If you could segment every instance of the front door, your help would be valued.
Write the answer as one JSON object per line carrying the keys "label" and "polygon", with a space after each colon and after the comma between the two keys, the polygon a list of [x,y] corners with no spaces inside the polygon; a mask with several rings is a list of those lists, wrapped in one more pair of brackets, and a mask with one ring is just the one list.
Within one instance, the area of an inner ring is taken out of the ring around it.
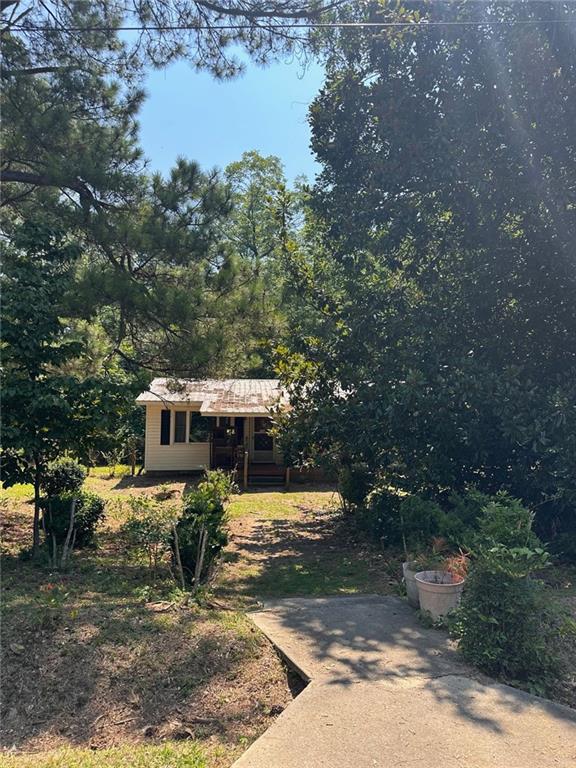
{"label": "front door", "polygon": [[274,441],[273,437],[269,432],[271,425],[271,420],[266,417],[256,417],[254,420],[254,426],[252,438],[252,461],[255,463],[274,463]]}

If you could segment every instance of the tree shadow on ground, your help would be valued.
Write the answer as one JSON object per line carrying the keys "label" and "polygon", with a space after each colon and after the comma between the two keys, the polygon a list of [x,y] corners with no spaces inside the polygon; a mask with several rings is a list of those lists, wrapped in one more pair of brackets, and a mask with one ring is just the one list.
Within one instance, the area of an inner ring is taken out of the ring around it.
{"label": "tree shadow on ground", "polygon": [[347,534],[345,521],[340,514],[328,511],[316,512],[306,511],[295,517],[272,519],[257,518],[234,521],[230,548],[226,553],[216,584],[217,591],[225,597],[248,596],[260,598],[274,596],[341,594],[369,591],[383,593],[396,592],[399,587],[399,563],[394,559],[387,559],[381,552],[353,541]]}
{"label": "tree shadow on ground", "polygon": [[444,632],[423,627],[417,620],[415,612],[399,597],[366,596],[352,597],[280,600],[271,602],[266,610],[255,615],[257,623],[278,646],[310,679],[341,687],[352,686],[359,682],[377,682],[399,692],[414,687],[414,697],[419,687],[431,693],[441,712],[478,725],[495,733],[507,733],[507,715],[533,710],[549,715],[556,720],[564,720],[576,724],[576,712],[505,685],[501,685],[478,673],[465,664]]}

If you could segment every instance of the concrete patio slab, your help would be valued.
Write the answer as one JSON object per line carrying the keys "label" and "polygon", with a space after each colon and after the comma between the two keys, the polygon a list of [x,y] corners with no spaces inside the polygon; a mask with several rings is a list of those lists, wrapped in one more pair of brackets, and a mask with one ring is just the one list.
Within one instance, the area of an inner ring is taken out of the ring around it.
{"label": "concrete patio slab", "polygon": [[410,608],[396,598],[368,596],[348,598],[294,599],[271,602],[252,616],[257,624],[288,659],[299,668],[311,682],[262,737],[234,764],[236,768],[574,768],[576,764],[576,712],[504,685],[479,682],[457,658],[450,644],[441,633],[421,628]]}

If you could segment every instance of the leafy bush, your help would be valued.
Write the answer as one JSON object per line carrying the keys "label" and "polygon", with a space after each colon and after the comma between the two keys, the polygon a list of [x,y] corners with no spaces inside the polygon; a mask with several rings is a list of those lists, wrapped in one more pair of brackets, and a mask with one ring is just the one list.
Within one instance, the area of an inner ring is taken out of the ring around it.
{"label": "leafy bush", "polygon": [[50,498],[43,503],[43,526],[46,532],[48,548],[51,553],[55,544],[58,548],[64,544],[70,525],[70,513],[72,503],[75,499],[75,507],[72,540],[74,548],[82,548],[93,544],[95,530],[99,522],[105,517],[105,501],[95,494],[83,491],[73,493],[69,492]]}
{"label": "leafy bush", "polygon": [[542,545],[532,528],[534,519],[533,513],[522,505],[522,503],[505,492],[500,492],[484,506],[479,522],[478,546],[484,550],[492,545],[510,548],[519,548],[526,547],[536,549]]}
{"label": "leafy bush", "polygon": [[172,529],[177,513],[174,508],[163,504],[152,496],[142,495],[128,499],[130,511],[127,521],[122,527],[121,532],[130,547],[138,554],[146,558],[150,568],[155,575],[164,556],[168,553],[172,537]]}
{"label": "leafy bush", "polygon": [[417,551],[430,545],[433,537],[444,536],[448,538],[460,528],[457,518],[444,512],[436,502],[414,495],[402,497],[385,487],[378,487],[369,494],[365,506],[355,516],[358,529],[373,540],[377,540],[389,546],[401,546],[408,550]]}
{"label": "leafy bush", "polygon": [[173,539],[172,546],[174,561],[180,555],[184,579],[196,587],[208,578],[215,560],[227,542],[226,523],[226,503],[236,488],[230,476],[222,470],[208,471],[204,480],[193,490],[185,496],[182,514],[176,526],[177,541]]}
{"label": "leafy bush", "polygon": [[371,485],[371,476],[366,465],[358,464],[353,465],[345,465],[340,470],[338,480],[338,488],[346,510],[364,505],[366,498],[370,491]]}
{"label": "leafy bush", "polygon": [[42,482],[42,489],[46,497],[50,498],[62,496],[66,494],[74,494],[80,490],[86,477],[86,469],[76,461],[68,458],[64,458],[51,463],[45,470]]}
{"label": "leafy bush", "polygon": [[467,535],[478,528],[479,522],[484,509],[493,498],[473,487],[461,494],[454,492],[450,494],[448,501],[448,513],[451,519],[455,519],[459,521],[463,535]]}
{"label": "leafy bush", "polygon": [[82,491],[78,497],[77,502],[75,518],[76,535],[75,546],[81,548],[91,545],[94,540],[94,535],[97,525],[105,518],[105,500],[93,492]]}
{"label": "leafy bush", "polygon": [[499,494],[486,507],[481,518],[474,561],[470,571],[461,607],[458,612],[455,628],[464,657],[484,671],[511,681],[527,683],[533,689],[543,685],[556,671],[557,663],[553,649],[555,618],[544,595],[542,583],[533,578],[533,574],[548,564],[548,554],[531,529],[533,515],[516,500],[505,494]]}
{"label": "leafy bush", "polygon": [[399,515],[400,498],[397,494],[392,492],[386,487],[377,487],[368,494],[364,505],[357,510],[354,515],[354,524],[357,531],[371,540],[380,542],[387,545],[399,545],[402,541],[400,532]]}

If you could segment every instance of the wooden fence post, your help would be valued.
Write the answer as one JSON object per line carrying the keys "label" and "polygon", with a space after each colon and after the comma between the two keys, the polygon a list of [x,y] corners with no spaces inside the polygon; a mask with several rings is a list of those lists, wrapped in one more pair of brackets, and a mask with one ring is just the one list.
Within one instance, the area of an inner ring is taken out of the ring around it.
{"label": "wooden fence post", "polygon": [[245,451],[244,455],[243,478],[243,487],[246,491],[248,487],[248,472],[249,460],[248,462],[249,455],[247,451]]}
{"label": "wooden fence post", "polygon": [[289,492],[290,486],[290,467],[286,467],[285,482],[285,490]]}

